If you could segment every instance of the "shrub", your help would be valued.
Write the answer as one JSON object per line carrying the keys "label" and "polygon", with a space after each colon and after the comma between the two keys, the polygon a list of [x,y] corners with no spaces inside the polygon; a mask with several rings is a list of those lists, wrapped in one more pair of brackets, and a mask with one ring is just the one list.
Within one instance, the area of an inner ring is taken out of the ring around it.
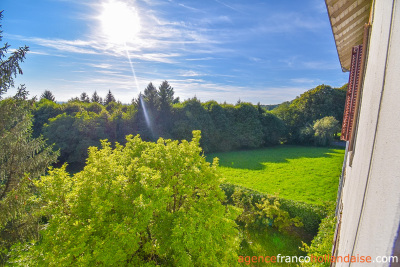
{"label": "shrub", "polygon": [[[323,219],[319,227],[318,234],[314,238],[309,246],[304,242],[302,250],[306,252],[308,256],[320,257],[326,255],[331,255],[334,236],[337,218],[335,216],[335,206],[333,205],[329,208],[328,216]],[[303,265],[320,266],[329,266],[329,263],[314,263],[310,262],[309,264],[305,264]]]}
{"label": "shrub", "polygon": [[[320,224],[322,219],[326,216],[326,212],[324,207],[319,205],[314,205],[297,201],[290,200],[279,197],[280,209],[287,212],[292,219],[298,217],[303,224],[304,228],[309,234],[316,235],[318,231],[319,224]],[[249,189],[240,186],[229,184],[222,184],[221,187],[225,193],[227,197],[227,204],[234,204],[235,192],[239,191],[243,194],[242,198],[246,198],[240,201],[243,203],[250,203],[254,206],[263,202],[262,198],[269,199],[272,203],[277,196],[269,196],[265,194]],[[242,208],[246,211],[246,206],[239,206]],[[255,219],[254,221],[257,225],[258,222]]]}

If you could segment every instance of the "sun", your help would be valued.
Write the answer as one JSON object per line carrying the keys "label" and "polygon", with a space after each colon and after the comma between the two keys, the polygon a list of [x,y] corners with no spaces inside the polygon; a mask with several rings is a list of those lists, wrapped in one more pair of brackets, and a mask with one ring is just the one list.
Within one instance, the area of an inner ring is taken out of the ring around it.
{"label": "sun", "polygon": [[133,40],[136,38],[141,29],[140,20],[135,8],[121,1],[109,0],[108,2],[104,2],[102,6],[102,12],[99,18],[101,25],[102,32],[103,32],[110,43],[123,44]]}

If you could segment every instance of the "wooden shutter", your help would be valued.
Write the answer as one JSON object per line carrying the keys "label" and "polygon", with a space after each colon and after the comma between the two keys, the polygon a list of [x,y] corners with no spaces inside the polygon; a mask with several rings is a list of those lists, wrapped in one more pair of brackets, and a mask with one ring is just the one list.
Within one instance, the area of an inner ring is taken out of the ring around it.
{"label": "wooden shutter", "polygon": [[352,52],[351,65],[348,85],[343,121],[341,135],[341,140],[349,141],[351,138],[353,128],[353,124],[355,113],[356,106],[357,102],[357,95],[359,92],[361,80],[360,78],[362,66],[363,45],[359,45],[352,48]]}

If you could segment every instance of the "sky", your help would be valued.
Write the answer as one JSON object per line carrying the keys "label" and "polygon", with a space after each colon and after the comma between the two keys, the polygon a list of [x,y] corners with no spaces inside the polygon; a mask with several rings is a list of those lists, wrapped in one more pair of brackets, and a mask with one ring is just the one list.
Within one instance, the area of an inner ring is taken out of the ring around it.
{"label": "sky", "polygon": [[[266,104],[276,104],[293,99],[302,93],[321,84],[339,87],[348,82],[348,75],[341,70],[324,0],[198,0],[17,0],[1,0],[0,10],[4,10],[2,23],[3,37],[2,44],[6,42],[11,46],[10,52],[23,45],[29,46],[30,50],[22,67],[24,74],[16,77],[15,84],[25,84],[31,96],[39,96],[47,89],[55,95],[57,101],[66,101],[85,92],[91,96],[95,90],[103,98],[109,89],[121,103],[129,103],[151,82],[157,87],[166,79],[174,89],[176,96],[183,100],[196,97],[202,101],[215,100],[219,102],[235,103],[239,101]],[[14,94],[16,90],[11,88],[9,94]]]}

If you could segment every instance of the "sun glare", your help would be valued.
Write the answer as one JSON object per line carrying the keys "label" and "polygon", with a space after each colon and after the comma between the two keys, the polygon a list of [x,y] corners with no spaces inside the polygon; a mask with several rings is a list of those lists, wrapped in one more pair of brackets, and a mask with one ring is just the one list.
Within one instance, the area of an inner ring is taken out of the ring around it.
{"label": "sun glare", "polygon": [[101,22],[102,30],[108,39],[109,42],[114,43],[125,43],[134,40],[137,36],[141,29],[140,19],[134,7],[130,6],[126,3],[119,1],[111,0],[102,4],[103,9],[101,14],[99,18]]}

